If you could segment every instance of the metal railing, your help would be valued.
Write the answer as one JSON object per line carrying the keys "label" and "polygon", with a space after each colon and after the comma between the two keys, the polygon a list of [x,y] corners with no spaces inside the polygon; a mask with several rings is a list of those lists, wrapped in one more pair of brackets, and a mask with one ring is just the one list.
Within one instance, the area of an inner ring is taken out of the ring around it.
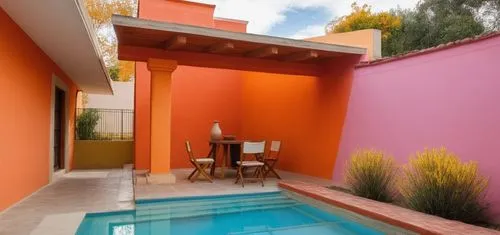
{"label": "metal railing", "polygon": [[127,109],[105,109],[83,108],[78,108],[76,111],[76,119],[75,138],[82,140],[132,140],[134,137],[134,111]]}

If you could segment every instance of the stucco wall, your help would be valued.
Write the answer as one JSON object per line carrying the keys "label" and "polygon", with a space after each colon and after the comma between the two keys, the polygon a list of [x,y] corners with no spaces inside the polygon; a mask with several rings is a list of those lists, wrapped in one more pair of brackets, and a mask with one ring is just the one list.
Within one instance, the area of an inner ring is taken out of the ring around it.
{"label": "stucco wall", "polygon": [[[171,168],[178,168],[191,167],[184,146],[184,140],[190,140],[196,153],[200,155],[207,154],[209,150],[208,141],[213,120],[219,120],[224,133],[240,136],[240,119],[242,72],[230,70],[203,68],[184,66],[179,66],[173,74],[172,87],[172,143]],[[172,0],[167,1],[161,0],[139,1],[139,17],[149,19],[208,27],[220,27],[227,30],[246,31],[246,22],[226,22],[215,25],[213,17],[214,6],[210,5]],[[150,165],[150,74],[144,62],[137,62],[135,87],[136,91],[135,102],[135,161],[137,169],[148,169]]]}
{"label": "stucco wall", "polygon": [[[320,78],[263,73],[250,73],[238,71],[179,66],[173,74],[172,91],[172,143],[171,168],[190,167],[184,148],[183,142],[187,139],[191,140],[195,152],[200,155],[208,153],[209,132],[213,120],[220,120],[223,134],[235,135],[241,139],[250,139],[283,140],[284,148],[279,167],[284,169],[325,178],[331,178],[349,94],[354,64],[359,60],[359,55],[354,58],[343,58],[330,65],[330,73]],[[225,19],[213,18],[214,6],[173,0],[142,0],[139,5],[139,17],[148,19],[210,27],[242,32],[246,32],[246,22]],[[135,153],[136,167],[140,169],[149,168],[150,162],[149,148],[150,144],[150,105],[149,100],[150,76],[145,63],[136,63],[136,90]],[[327,37],[314,39],[321,42],[332,43],[331,39]],[[373,45],[372,37],[362,45],[368,47]],[[364,38],[364,32],[359,36]],[[368,34],[373,37],[371,30]]]}
{"label": "stucco wall", "polygon": [[0,211],[32,193],[49,182],[49,165],[50,143],[51,101],[52,79],[53,75],[59,77],[68,87],[67,97],[69,97],[68,112],[69,145],[70,160],[73,151],[72,146],[73,141],[76,87],[71,81],[58,67],[9,17],[1,8],[0,10],[0,85],[0,104],[2,108],[0,119]]}
{"label": "stucco wall", "polygon": [[240,32],[246,32],[247,24],[249,22],[244,21],[236,20],[221,18],[214,18],[214,27],[218,29],[221,29],[229,31]]}
{"label": "stucco wall", "polygon": [[245,73],[243,90],[241,123],[243,136],[249,139],[282,140],[282,148],[278,165],[280,169],[323,178],[330,178],[333,170],[350,92],[354,66],[359,60],[358,56],[347,57],[346,55],[327,67],[331,70],[319,77],[313,77],[258,73]]}
{"label": "stucco wall", "polygon": [[75,140],[74,169],[99,169],[122,168],[124,164],[128,164],[133,163],[133,141],[108,141],[86,140]]}
{"label": "stucco wall", "polygon": [[331,33],[321,36],[306,39],[304,39],[308,41],[321,42],[333,44],[345,45],[356,46],[360,47],[367,48],[367,55],[362,60],[370,60],[377,59],[382,57],[381,44],[381,31],[376,29],[365,29],[351,32],[339,33]]}
{"label": "stucco wall", "polygon": [[360,68],[356,70],[340,148],[333,177],[334,181],[341,181],[344,164],[351,152],[357,147],[372,147],[386,151],[394,156],[399,163],[406,163],[409,155],[426,147],[434,147],[445,146],[460,156],[463,161],[477,161],[482,174],[490,178],[489,196],[497,219],[500,214],[500,167],[498,153],[500,149],[500,80],[498,67],[500,51],[500,37],[493,38],[445,50],[383,64]]}

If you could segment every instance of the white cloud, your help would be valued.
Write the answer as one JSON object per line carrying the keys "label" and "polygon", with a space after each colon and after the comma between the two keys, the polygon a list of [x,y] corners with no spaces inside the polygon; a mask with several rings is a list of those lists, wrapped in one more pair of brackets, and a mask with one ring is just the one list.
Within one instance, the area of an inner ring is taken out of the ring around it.
{"label": "white cloud", "polygon": [[321,24],[322,25],[310,25],[303,29],[298,31],[294,34],[288,37],[295,39],[301,39],[324,35],[325,31],[325,25]]}
{"label": "white cloud", "polygon": [[[341,16],[350,13],[351,9],[351,5],[354,0],[190,0],[192,1],[212,4],[216,5],[215,16],[220,17],[238,19],[249,21],[248,32],[252,33],[265,34],[275,25],[285,21],[286,17],[286,12],[292,8],[323,7],[328,9],[331,13],[331,17]],[[374,11],[387,10],[399,6],[403,8],[413,7],[419,0],[357,0],[356,2],[361,5],[365,3],[371,5]],[[310,25],[293,36],[299,36],[309,34],[314,34],[319,32],[319,25]]]}

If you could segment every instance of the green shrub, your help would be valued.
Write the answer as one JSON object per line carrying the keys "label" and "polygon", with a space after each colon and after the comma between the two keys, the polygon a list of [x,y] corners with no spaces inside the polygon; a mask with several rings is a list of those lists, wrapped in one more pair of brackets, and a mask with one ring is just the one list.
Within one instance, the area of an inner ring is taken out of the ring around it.
{"label": "green shrub", "polygon": [[468,223],[478,223],[487,222],[485,216],[487,207],[484,203],[485,191],[489,182],[479,174],[477,164],[472,162],[462,163],[458,157],[444,148],[439,149],[426,149],[422,152],[417,152],[415,157],[411,157],[409,162],[404,168],[404,176],[400,184],[400,191],[407,206],[415,210],[449,219],[458,220]]}
{"label": "green shrub", "polygon": [[78,117],[76,127],[77,131],[78,139],[83,140],[89,140],[96,139],[96,135],[95,128],[98,123],[100,117],[96,109],[85,109]]}
{"label": "green shrub", "polygon": [[395,178],[397,174],[397,169],[392,157],[386,157],[382,151],[372,150],[356,150],[351,156],[351,160],[348,160],[345,172],[345,181],[355,195],[383,202],[389,202],[393,200],[395,193],[394,187],[395,185]]}

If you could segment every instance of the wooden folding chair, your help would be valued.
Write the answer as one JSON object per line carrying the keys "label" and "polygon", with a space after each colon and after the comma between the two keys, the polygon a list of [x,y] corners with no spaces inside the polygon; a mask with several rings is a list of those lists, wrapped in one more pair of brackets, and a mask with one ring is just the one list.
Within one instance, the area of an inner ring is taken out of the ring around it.
{"label": "wooden folding chair", "polygon": [[275,171],[274,167],[278,160],[281,146],[281,141],[271,141],[271,145],[269,151],[267,155],[263,160],[263,161],[265,165],[263,168],[264,174],[264,179],[266,178],[269,173],[273,173],[278,179],[281,179],[280,175]]}
{"label": "wooden folding chair", "polygon": [[[256,157],[256,160],[260,156],[264,156],[265,145],[265,141],[260,142],[243,142],[240,153],[240,161],[237,161],[238,168],[237,171],[237,176],[235,184],[241,181],[242,187],[244,187],[244,180],[256,180],[261,182],[262,186],[264,186],[263,168],[264,164],[263,162],[255,160],[245,160],[245,155],[252,155]],[[245,178],[244,175],[245,170],[252,167],[256,168],[255,172],[254,177],[250,178]]]}
{"label": "wooden folding chair", "polygon": [[187,154],[188,152],[189,159],[191,163],[195,168],[192,173],[188,176],[188,181],[189,179],[192,183],[193,182],[200,176],[200,174],[205,177],[208,181],[213,182],[211,177],[210,176],[205,170],[210,168],[214,162],[214,159],[210,158],[195,158],[192,151],[191,146],[189,141],[186,141],[185,143]]}

